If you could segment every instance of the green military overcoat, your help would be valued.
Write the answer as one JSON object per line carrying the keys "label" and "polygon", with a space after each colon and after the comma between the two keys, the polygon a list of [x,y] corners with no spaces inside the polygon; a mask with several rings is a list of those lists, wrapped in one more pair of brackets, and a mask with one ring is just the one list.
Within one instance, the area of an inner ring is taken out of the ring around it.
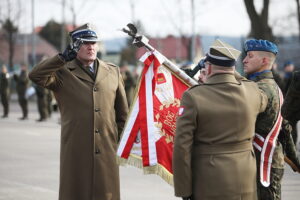
{"label": "green military overcoat", "polygon": [[209,78],[205,84],[194,87],[185,92],[181,101],[181,110],[177,119],[173,159],[175,195],[185,197],[192,195],[194,200],[256,200],[256,164],[252,144],[254,133],[256,116],[265,109],[267,102],[266,97],[259,89],[256,84],[247,80],[237,80],[233,74],[216,74]]}
{"label": "green military overcoat", "polygon": [[118,67],[104,62],[97,59],[95,63],[98,67],[97,73],[95,81],[80,67],[77,59],[66,63],[57,55],[38,64],[30,73],[30,79],[37,84],[52,90],[54,93],[61,115],[61,141],[60,164],[60,183],[59,200],[120,200],[119,179],[119,170],[116,160],[116,154],[117,144],[127,116],[128,108],[122,79]]}

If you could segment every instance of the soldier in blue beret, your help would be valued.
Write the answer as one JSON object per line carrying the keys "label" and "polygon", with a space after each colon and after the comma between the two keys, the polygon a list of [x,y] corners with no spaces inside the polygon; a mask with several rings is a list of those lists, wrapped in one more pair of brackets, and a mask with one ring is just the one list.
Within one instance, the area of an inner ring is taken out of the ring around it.
{"label": "soldier in blue beret", "polygon": [[[291,135],[291,127],[286,120],[283,120],[280,113],[281,106],[283,98],[281,91],[275,81],[271,71],[272,66],[275,61],[278,50],[277,46],[272,41],[251,39],[245,42],[245,48],[246,56],[243,61],[244,66],[244,70],[247,75],[248,79],[256,82],[260,89],[264,91],[268,98],[268,103],[265,111],[259,114],[256,121],[255,130],[255,135],[253,143],[257,161],[257,186],[258,200],[281,200],[281,180],[283,176],[284,166],[284,150],[286,155],[294,164],[294,170],[299,172],[300,166],[299,160],[297,159],[295,147]],[[279,130],[282,125],[282,131]],[[272,163],[268,162],[272,159]]]}

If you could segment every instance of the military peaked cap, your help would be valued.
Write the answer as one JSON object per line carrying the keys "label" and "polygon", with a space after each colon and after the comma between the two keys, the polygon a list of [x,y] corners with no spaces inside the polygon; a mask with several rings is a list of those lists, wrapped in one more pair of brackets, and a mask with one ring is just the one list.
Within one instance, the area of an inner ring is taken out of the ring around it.
{"label": "military peaked cap", "polygon": [[206,57],[205,61],[209,61],[211,63],[215,65],[221,66],[228,67],[234,66],[236,61],[238,58],[241,52],[228,44],[218,39],[211,45],[209,51],[206,55]]}
{"label": "military peaked cap", "polygon": [[97,34],[91,27],[89,23],[87,23],[77,28],[71,32],[69,34],[73,42],[80,38],[82,41],[91,42],[96,42],[100,41],[100,40],[97,35]]}

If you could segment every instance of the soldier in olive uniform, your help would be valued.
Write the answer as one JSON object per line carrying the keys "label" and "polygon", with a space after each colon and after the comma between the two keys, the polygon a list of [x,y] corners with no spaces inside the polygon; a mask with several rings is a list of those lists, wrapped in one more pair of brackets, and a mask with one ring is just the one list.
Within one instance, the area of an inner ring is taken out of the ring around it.
{"label": "soldier in olive uniform", "polygon": [[53,110],[53,106],[52,108],[53,104],[52,106],[53,96],[53,92],[51,90],[47,90],[47,98],[46,96],[47,102],[47,109],[48,117],[52,117],[51,116]]}
{"label": "soldier in olive uniform", "polygon": [[[258,40],[252,39],[245,42],[245,51],[247,55],[243,61],[244,65],[244,70],[250,80],[254,81],[258,84],[259,88],[264,91],[268,98],[267,110],[259,115],[256,122],[254,144],[257,162],[257,170],[258,174],[257,178],[258,200],[277,200],[281,199],[281,180],[283,175],[284,165],[284,157],[282,144],[277,140],[282,122],[285,129],[286,127],[286,122],[283,122],[280,113],[280,107],[283,100],[283,97],[280,90],[273,77],[271,69],[276,57],[278,50],[276,45],[266,40]],[[291,141],[292,141],[290,135],[282,133],[285,136],[279,137]],[[272,163],[267,162],[272,159]],[[296,159],[294,151],[294,159]],[[292,142],[287,143],[291,145]]]}
{"label": "soldier in olive uniform", "polygon": [[289,121],[291,121],[296,122],[300,120],[300,76],[300,71],[294,71],[292,79],[291,84],[289,88],[282,107],[282,113],[283,117]]}
{"label": "soldier in olive uniform", "polygon": [[41,86],[37,85],[34,86],[36,92],[37,100],[38,111],[40,116],[39,119],[35,120],[38,122],[41,122],[46,121],[48,116],[47,97],[47,89]]}
{"label": "soldier in olive uniform", "polygon": [[52,90],[57,101],[61,116],[61,150],[59,200],[120,200],[119,167],[117,163],[116,156],[117,145],[127,116],[128,108],[124,86],[119,67],[109,63],[102,61],[96,57],[98,37],[95,31],[87,23],[70,33],[72,44],[68,46],[64,52],[43,61],[33,68],[29,76],[32,81],[41,86]]}
{"label": "soldier in olive uniform", "polygon": [[[295,67],[293,62],[291,61],[286,61],[284,64],[284,73],[285,71],[284,78],[284,87],[283,92],[286,96],[286,92],[287,93],[292,81],[292,77],[293,73]],[[290,123],[292,127],[292,133],[293,139],[296,145],[296,143],[298,138],[297,127],[297,121],[293,120],[289,120]]]}
{"label": "soldier in olive uniform", "polygon": [[275,81],[281,90],[282,92],[284,89],[284,82],[283,78],[277,68],[278,66],[276,62],[273,64],[273,65],[271,70]]}
{"label": "soldier in olive uniform", "polygon": [[[295,126],[300,119],[300,75],[300,71],[295,71],[293,74],[290,86],[285,97],[285,100],[282,107],[282,113],[283,117],[289,121],[292,125],[292,127]],[[293,138],[295,143],[297,142],[297,138],[298,139],[296,134],[293,134]],[[297,129],[293,128],[293,132],[294,131]]]}
{"label": "soldier in olive uniform", "polygon": [[191,88],[183,94],[176,124],[176,130],[173,157],[173,166],[175,195],[184,199],[203,200],[219,199],[226,200],[240,199],[247,200],[257,200],[256,183],[256,164],[252,141],[254,133],[255,123],[258,114],[264,111],[267,103],[267,98],[255,83],[244,78],[236,79],[235,74],[235,62],[240,54],[240,52],[224,42],[217,40],[210,48],[209,52],[206,56],[205,62],[206,74],[207,78],[205,83]]}
{"label": "soldier in olive uniform", "polygon": [[25,120],[28,119],[28,102],[26,96],[26,91],[28,87],[29,83],[29,81],[27,67],[26,65],[22,64],[21,67],[21,72],[19,76],[15,74],[13,75],[14,79],[16,82],[16,89],[18,96],[18,100],[20,107],[21,107],[23,116],[19,119],[21,120]]}
{"label": "soldier in olive uniform", "polygon": [[0,75],[0,84],[1,100],[3,107],[3,113],[2,118],[6,118],[8,117],[9,109],[9,97],[10,93],[9,84],[9,74],[5,65],[3,65],[2,68]]}
{"label": "soldier in olive uniform", "polygon": [[126,64],[121,67],[120,66],[120,71],[123,79],[124,81],[126,96],[128,103],[129,107],[130,106],[132,101],[134,97],[134,89],[136,85],[136,81],[132,74],[128,68],[128,66]]}

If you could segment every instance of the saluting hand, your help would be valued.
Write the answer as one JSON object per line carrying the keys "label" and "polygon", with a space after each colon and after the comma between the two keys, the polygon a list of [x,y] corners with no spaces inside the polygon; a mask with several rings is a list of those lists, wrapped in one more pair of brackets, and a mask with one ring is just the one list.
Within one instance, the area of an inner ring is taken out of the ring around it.
{"label": "saluting hand", "polygon": [[81,39],[77,39],[73,44],[69,44],[62,54],[60,53],[59,55],[67,62],[72,60],[76,58],[77,54],[78,50],[79,51],[81,44],[82,46],[83,41]]}

